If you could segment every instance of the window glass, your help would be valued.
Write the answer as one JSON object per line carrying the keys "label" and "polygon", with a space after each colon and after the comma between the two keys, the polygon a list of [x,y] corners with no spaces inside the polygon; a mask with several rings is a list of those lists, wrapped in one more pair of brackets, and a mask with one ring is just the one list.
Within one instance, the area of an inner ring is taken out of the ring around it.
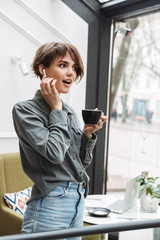
{"label": "window glass", "polygon": [[122,22],[116,22],[115,26],[113,55],[112,78],[112,82],[110,98],[110,102],[111,108],[110,112],[111,116],[110,121],[109,139],[108,162],[107,192],[113,192],[124,191],[127,179],[135,176],[141,174],[141,171],[149,171],[149,174],[153,176],[160,176],[160,66],[160,12]]}

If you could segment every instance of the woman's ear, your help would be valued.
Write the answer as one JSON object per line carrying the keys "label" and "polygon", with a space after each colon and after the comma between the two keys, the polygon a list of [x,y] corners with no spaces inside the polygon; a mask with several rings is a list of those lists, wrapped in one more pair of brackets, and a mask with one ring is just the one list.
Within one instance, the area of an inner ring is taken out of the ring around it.
{"label": "woman's ear", "polygon": [[44,65],[42,64],[40,64],[39,67],[39,71],[42,76],[44,75],[43,70],[44,69]]}

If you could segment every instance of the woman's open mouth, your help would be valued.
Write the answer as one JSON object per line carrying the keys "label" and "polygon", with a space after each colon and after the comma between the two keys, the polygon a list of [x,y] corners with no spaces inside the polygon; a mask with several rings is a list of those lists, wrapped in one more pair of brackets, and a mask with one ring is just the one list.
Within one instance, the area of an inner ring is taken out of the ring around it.
{"label": "woman's open mouth", "polygon": [[71,80],[64,80],[62,81],[65,85],[69,86],[72,82]]}

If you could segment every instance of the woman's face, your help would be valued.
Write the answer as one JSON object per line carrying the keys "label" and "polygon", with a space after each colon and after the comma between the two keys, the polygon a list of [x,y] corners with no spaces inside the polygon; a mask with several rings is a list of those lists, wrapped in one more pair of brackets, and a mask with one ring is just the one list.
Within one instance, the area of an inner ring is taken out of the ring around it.
{"label": "woman's face", "polygon": [[61,93],[67,93],[69,92],[71,87],[77,76],[76,69],[77,69],[77,65],[75,63],[72,59],[68,51],[64,57],[57,57],[52,63],[49,68],[46,68],[46,73],[47,77],[52,77],[57,80],[56,85],[55,85],[58,92]]}

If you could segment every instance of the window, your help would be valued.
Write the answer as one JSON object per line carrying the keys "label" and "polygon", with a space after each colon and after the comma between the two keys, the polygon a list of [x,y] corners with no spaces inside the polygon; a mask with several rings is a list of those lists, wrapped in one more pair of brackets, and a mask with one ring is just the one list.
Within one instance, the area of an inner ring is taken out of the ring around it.
{"label": "window", "polygon": [[154,176],[159,176],[160,168],[160,111],[160,91],[159,87],[160,72],[159,68],[160,58],[160,12],[122,22],[116,22],[115,29],[113,56],[111,98],[110,102],[111,106],[111,114],[109,136],[108,161],[108,174],[107,191],[123,191],[125,188],[127,179],[136,175],[139,175],[144,170],[148,171]]}

